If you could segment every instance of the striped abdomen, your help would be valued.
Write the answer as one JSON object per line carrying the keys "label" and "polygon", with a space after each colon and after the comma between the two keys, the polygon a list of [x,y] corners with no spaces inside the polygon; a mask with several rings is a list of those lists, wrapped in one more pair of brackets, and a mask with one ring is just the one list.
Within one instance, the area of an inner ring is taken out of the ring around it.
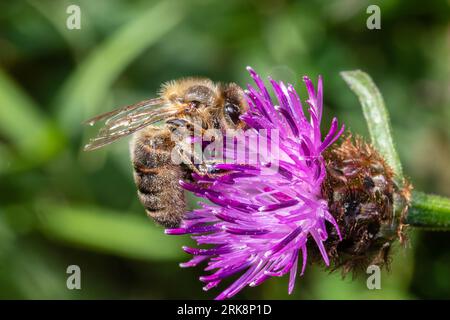
{"label": "striped abdomen", "polygon": [[166,129],[147,128],[137,133],[131,145],[131,154],[134,170],[134,178],[138,191],[138,196],[148,215],[158,223],[168,228],[173,227],[178,227],[183,217],[185,210],[184,192],[179,184],[179,180],[185,178],[186,173],[180,165],[174,164],[171,160],[171,152],[174,145],[170,137],[170,131]]}

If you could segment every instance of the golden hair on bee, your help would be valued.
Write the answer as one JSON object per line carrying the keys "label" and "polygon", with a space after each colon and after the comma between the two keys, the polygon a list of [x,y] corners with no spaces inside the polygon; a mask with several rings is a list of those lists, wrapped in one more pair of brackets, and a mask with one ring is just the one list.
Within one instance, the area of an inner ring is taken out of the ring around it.
{"label": "golden hair on bee", "polygon": [[[104,121],[104,127],[100,130],[98,135],[85,146],[85,150],[94,150],[102,147],[120,138],[134,134],[130,147],[135,182],[138,190],[138,196],[148,215],[158,223],[166,227],[177,227],[182,220],[185,209],[184,192],[179,184],[179,180],[189,180],[193,172],[203,175],[208,174],[214,174],[210,169],[213,165],[209,163],[195,163],[192,159],[199,159],[199,155],[193,153],[191,145],[185,143],[181,144],[172,140],[172,133],[180,129],[191,131],[199,124],[202,130],[215,129],[224,133],[229,129],[241,129],[245,127],[245,123],[239,118],[248,109],[242,89],[234,83],[220,84],[205,78],[190,77],[167,82],[162,85],[157,98],[147,100],[99,115],[86,122],[92,125],[100,121]],[[174,150],[183,161],[180,165],[174,162],[172,158]],[[157,122],[162,123],[158,127]]]}

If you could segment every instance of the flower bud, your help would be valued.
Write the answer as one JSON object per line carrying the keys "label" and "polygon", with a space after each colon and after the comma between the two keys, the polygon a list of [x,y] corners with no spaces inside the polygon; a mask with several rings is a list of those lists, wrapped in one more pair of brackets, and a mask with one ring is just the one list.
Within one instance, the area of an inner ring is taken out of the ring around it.
{"label": "flower bud", "polygon": [[349,134],[340,145],[336,144],[324,154],[326,165],[327,174],[322,187],[322,195],[328,202],[329,211],[335,219],[341,232],[342,241],[334,230],[330,227],[329,238],[325,244],[332,263],[332,270],[342,268],[343,275],[360,270],[365,270],[370,265],[374,264],[380,267],[389,265],[391,247],[398,238],[404,244],[406,226],[404,222],[405,215],[410,196],[411,186],[407,182],[402,188],[395,184],[393,171],[382,157],[370,144],[366,143],[359,137],[353,138]]}

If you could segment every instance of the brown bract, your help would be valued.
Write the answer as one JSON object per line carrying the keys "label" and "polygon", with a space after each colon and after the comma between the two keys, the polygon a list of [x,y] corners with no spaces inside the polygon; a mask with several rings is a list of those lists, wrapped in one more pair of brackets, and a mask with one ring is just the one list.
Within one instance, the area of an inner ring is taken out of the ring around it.
{"label": "brown bract", "polygon": [[337,144],[324,154],[326,163],[327,175],[322,187],[322,195],[328,202],[330,212],[336,220],[342,234],[342,242],[334,229],[329,228],[329,239],[324,243],[331,259],[332,269],[342,268],[343,275],[360,270],[365,270],[370,265],[389,266],[391,246],[398,238],[403,244],[405,237],[405,225],[403,221],[409,199],[411,187],[407,182],[404,187],[400,188],[394,182],[394,173],[383,158],[370,144],[366,143],[359,137],[354,138],[349,134],[341,144]]}

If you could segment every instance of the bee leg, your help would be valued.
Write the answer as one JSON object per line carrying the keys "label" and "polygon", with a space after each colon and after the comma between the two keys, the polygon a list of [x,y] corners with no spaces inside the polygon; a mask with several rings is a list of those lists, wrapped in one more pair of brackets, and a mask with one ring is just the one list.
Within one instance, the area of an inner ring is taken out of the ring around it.
{"label": "bee leg", "polygon": [[207,172],[208,176],[213,177],[215,176],[224,174],[228,172],[228,170],[220,169],[214,167],[214,164],[208,164],[207,167]]}
{"label": "bee leg", "polygon": [[[188,166],[188,168],[199,175],[203,175],[207,173],[205,168],[203,164],[203,158],[201,144],[200,146],[200,150],[196,150],[196,145],[191,141],[186,138],[189,137],[195,137],[194,125],[187,120],[183,119],[172,119],[165,121],[172,135],[172,139],[175,143],[175,147],[178,154],[183,163]],[[203,134],[203,128],[200,133],[200,139]]]}
{"label": "bee leg", "polygon": [[201,165],[202,164],[198,164],[194,161],[192,161],[192,157],[191,153],[187,153],[186,150],[188,148],[177,145],[179,144],[175,145],[175,149],[177,153],[182,161],[182,163],[186,165],[191,171],[196,173],[200,175],[204,175],[206,173],[204,169]]}
{"label": "bee leg", "polygon": [[171,131],[175,130],[177,128],[184,127],[188,127],[189,123],[187,120],[178,118],[174,118],[176,119],[171,119],[166,121],[166,123]]}
{"label": "bee leg", "polygon": [[186,138],[190,133],[192,131],[187,120],[176,118],[178,119],[174,119],[168,120],[166,122],[167,128],[168,128],[172,135],[172,141],[180,141]]}

